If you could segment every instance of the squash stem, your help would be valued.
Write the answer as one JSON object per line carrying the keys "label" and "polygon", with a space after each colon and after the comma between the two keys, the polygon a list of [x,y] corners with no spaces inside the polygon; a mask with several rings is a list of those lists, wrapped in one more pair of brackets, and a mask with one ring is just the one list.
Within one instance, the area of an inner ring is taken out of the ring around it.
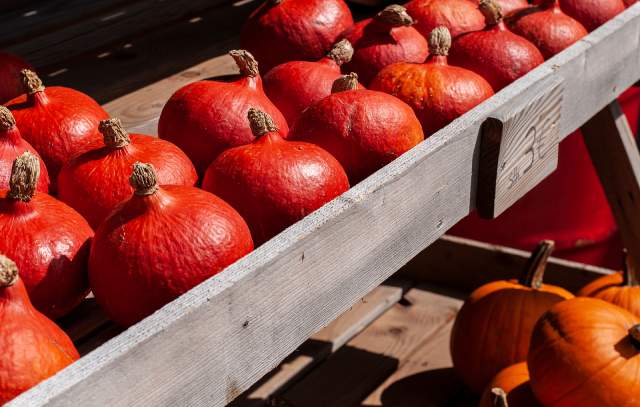
{"label": "squash stem", "polygon": [[32,199],[35,193],[40,173],[40,163],[38,157],[27,151],[14,160],[10,177],[9,186],[8,198],[28,202]]}
{"label": "squash stem", "polygon": [[519,281],[520,284],[530,288],[537,289],[541,288],[544,275],[548,259],[555,246],[554,242],[550,240],[545,240],[540,242],[529,258]]}
{"label": "squash stem", "polygon": [[353,72],[348,74],[347,74],[340,77],[333,82],[331,92],[331,94],[345,91],[358,90],[358,75]]}
{"label": "squash stem", "polygon": [[636,348],[640,350],[640,324],[637,324],[632,327],[628,331],[631,341]]}
{"label": "squash stem", "polygon": [[6,131],[10,130],[15,127],[15,120],[11,112],[8,108],[5,107],[0,105],[0,131]]}
{"label": "squash stem", "polygon": [[17,265],[10,259],[5,256],[0,255],[0,288],[10,287],[15,284],[18,278],[18,272]]}
{"label": "squash stem", "polygon": [[634,286],[640,286],[640,277],[634,263],[632,256],[629,255],[626,249],[624,251],[623,282],[623,286],[633,287]]}
{"label": "squash stem", "polygon": [[503,389],[497,387],[491,389],[491,393],[492,405],[495,407],[508,407],[507,395]]}

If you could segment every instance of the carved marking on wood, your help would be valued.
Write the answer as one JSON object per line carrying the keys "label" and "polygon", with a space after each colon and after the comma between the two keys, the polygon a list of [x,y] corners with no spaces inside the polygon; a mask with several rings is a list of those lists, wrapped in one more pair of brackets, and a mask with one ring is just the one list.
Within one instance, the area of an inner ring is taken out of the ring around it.
{"label": "carved marking on wood", "polygon": [[521,108],[517,108],[497,118],[487,118],[481,129],[480,165],[477,200],[477,208],[480,215],[486,218],[495,218],[555,170],[558,158],[559,127],[563,89],[561,84],[556,82],[543,93]]}

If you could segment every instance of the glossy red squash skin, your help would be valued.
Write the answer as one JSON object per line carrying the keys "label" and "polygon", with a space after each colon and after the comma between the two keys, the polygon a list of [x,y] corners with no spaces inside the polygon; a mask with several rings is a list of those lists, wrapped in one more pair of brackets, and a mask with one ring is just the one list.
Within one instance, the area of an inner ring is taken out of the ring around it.
{"label": "glossy red squash skin", "polygon": [[254,137],[246,123],[247,110],[251,107],[256,107],[269,113],[277,124],[286,134],[288,127],[285,117],[267,97],[263,90],[262,82],[255,59],[245,51],[231,51],[241,70],[242,77],[236,81],[228,83],[215,81],[200,81],[184,86],[173,94],[162,110],[158,126],[159,137],[175,144],[187,154],[200,174],[204,173],[208,165],[221,153],[227,149],[252,142]]}
{"label": "glossy red squash skin", "polygon": [[[290,133],[290,139],[305,141],[319,146],[334,156],[344,168],[352,186],[390,162],[422,141],[424,137],[420,123],[410,106],[393,96],[378,91],[351,89],[334,93],[311,106],[304,112]],[[352,85],[354,89],[358,79],[354,79]]]}
{"label": "glossy red squash skin", "polygon": [[[414,21],[402,6],[393,5],[388,7],[375,17],[361,21],[346,31],[344,35],[353,45],[355,51],[352,60],[343,67],[344,72],[356,72],[361,81],[366,87],[379,71],[385,67],[394,63],[404,62],[411,63],[422,63],[428,56],[428,45],[426,39],[413,27]],[[393,11],[385,13],[389,8]]]}
{"label": "glossy red squash skin", "polygon": [[[65,332],[54,323],[34,308],[29,299],[23,282],[17,275],[13,276],[7,273],[7,268],[12,268],[16,274],[17,267],[4,256],[0,256],[0,317],[0,346],[2,350],[0,357],[0,405],[5,403],[61,370],[78,359],[79,355],[72,342]],[[8,277],[14,280],[9,282]]]}
{"label": "glossy red squash skin", "polygon": [[274,67],[284,62],[302,60],[316,60],[324,56],[339,38],[341,33],[353,24],[353,19],[349,8],[343,0],[267,0],[251,14],[241,30],[241,46],[251,52],[256,57],[265,73]]}
{"label": "glossy red squash skin", "polygon": [[171,143],[148,135],[126,133],[118,119],[110,119],[100,123],[100,128],[105,137],[105,143],[102,147],[85,153],[75,158],[64,166],[58,178],[59,199],[76,209],[89,223],[95,230],[117,205],[131,197],[133,190],[128,181],[134,162],[144,162],[152,164],[156,169],[159,185],[179,185],[194,186],[197,181],[197,173],[186,155],[177,147]]}
{"label": "glossy red squash skin", "polygon": [[[431,54],[425,64],[415,64],[401,63],[388,66],[379,73],[371,84],[371,89],[382,91],[395,96],[406,102],[414,109],[426,135],[429,136],[494,94],[492,88],[484,78],[470,70],[450,65],[446,56],[451,45],[451,39],[446,29],[438,28],[433,31],[430,37]],[[442,40],[436,40],[435,33],[442,33]],[[433,41],[444,41],[444,44],[439,44],[441,51]]]}
{"label": "glossy red squash skin", "polygon": [[36,151],[29,143],[24,140],[15,124],[15,121],[10,111],[3,106],[0,106],[0,190],[9,189],[9,181],[14,160],[23,153],[27,151],[39,158],[40,164],[40,177],[37,184],[37,190],[48,194],[50,181],[46,167],[44,163]]}
{"label": "glossy red squash skin", "polygon": [[230,149],[220,155],[210,166],[205,175],[202,187],[220,197],[237,209],[249,226],[256,245],[260,245],[350,188],[347,176],[337,160],[326,151],[310,143],[285,140],[270,120],[261,118],[264,113],[251,109],[252,129],[258,138],[251,144]]}
{"label": "glossy red squash skin", "polygon": [[45,89],[37,76],[31,72],[28,79],[27,92],[5,104],[12,112],[22,135],[39,153],[45,163],[51,178],[51,188],[55,193],[57,176],[60,170],[65,163],[74,157],[93,148],[101,143],[102,138],[98,130],[98,125],[101,120],[108,118],[108,114],[93,99],[81,92],[65,87],[49,87]]}
{"label": "glossy red squash skin", "polygon": [[517,11],[528,8],[530,6],[527,0],[497,0],[497,2],[501,8],[503,15],[507,16]]}
{"label": "glossy red squash skin", "polygon": [[487,16],[487,26],[484,30],[470,33],[461,36],[454,40],[449,57],[449,62],[453,65],[459,66],[473,71],[485,78],[491,85],[496,92],[500,90],[544,62],[544,58],[538,49],[526,39],[510,31],[502,20],[502,15],[492,0],[481,1],[481,9]]}
{"label": "glossy red squash skin", "polygon": [[412,0],[406,4],[407,11],[416,21],[415,28],[426,38],[429,36],[432,30],[440,26],[446,27],[454,38],[464,33],[481,30],[485,27],[485,20],[482,14],[478,9],[477,3],[471,0]]}
{"label": "glossy red squash skin", "polygon": [[526,38],[534,44],[541,52],[546,59],[550,58],[567,48],[588,34],[587,30],[576,20],[570,17],[561,10],[557,0],[547,0],[543,5],[526,9],[514,14],[508,21],[508,25],[513,32]]}
{"label": "glossy red squash skin", "polygon": [[136,191],[130,199],[119,205],[97,230],[91,248],[89,272],[90,283],[97,301],[112,320],[123,326],[133,325],[198,284],[218,273],[253,249],[252,238],[245,222],[233,208],[217,197],[205,191],[190,186],[158,186],[154,170],[147,163],[134,165],[133,179],[137,175],[138,181],[132,182]]}
{"label": "glossy red squash skin", "polygon": [[[580,22],[589,32],[594,30],[620,13],[625,10],[625,2],[622,0],[559,0],[560,6],[563,12]],[[539,4],[546,0],[535,0],[534,3]]]}
{"label": "glossy red squash skin", "polygon": [[20,73],[24,69],[28,69],[33,70],[33,67],[27,62],[15,55],[6,52],[0,51],[0,104],[15,98],[24,93]]}
{"label": "glossy red squash skin", "polygon": [[0,228],[4,235],[0,242],[0,253],[7,255],[16,262],[21,272],[21,277],[28,290],[31,300],[36,308],[49,317],[54,319],[64,316],[79,304],[89,291],[87,276],[87,265],[90,241],[93,236],[93,231],[81,215],[67,205],[44,193],[35,192],[36,175],[32,166],[39,166],[36,156],[25,153],[17,160],[29,160],[27,172],[31,177],[27,187],[28,191],[19,197],[14,193],[19,188],[13,182],[10,191],[0,192]]}
{"label": "glossy red squash skin", "polygon": [[345,40],[339,42],[328,55],[314,62],[306,61],[293,61],[280,64],[269,71],[264,78],[264,90],[268,97],[282,113],[286,119],[289,126],[293,126],[302,111],[314,103],[330,94],[333,82],[341,76],[341,65],[353,56],[353,49],[350,43]]}

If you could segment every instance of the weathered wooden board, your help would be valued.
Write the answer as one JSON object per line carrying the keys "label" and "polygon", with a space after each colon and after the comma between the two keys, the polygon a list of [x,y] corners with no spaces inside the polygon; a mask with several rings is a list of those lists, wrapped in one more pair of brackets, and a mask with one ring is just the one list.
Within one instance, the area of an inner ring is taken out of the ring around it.
{"label": "weathered wooden board", "polygon": [[640,155],[636,141],[625,116],[618,102],[614,101],[603,109],[582,127],[583,137],[593,163],[599,176],[608,201],[620,230],[623,242],[629,253],[635,260],[636,264],[640,264]]}
{"label": "weathered wooden board", "polygon": [[[109,8],[106,13],[91,14],[83,18],[71,21],[62,29],[50,31],[45,31],[40,34],[21,42],[12,36],[5,40],[0,40],[0,45],[7,50],[24,57],[36,66],[44,66],[60,59],[60,55],[69,56],[76,54],[143,33],[150,29],[169,24],[187,16],[197,16],[198,12],[215,7],[226,2],[231,4],[231,0],[191,0],[187,2],[181,2],[161,0],[139,0],[125,2],[114,8]],[[63,12],[65,5],[58,5],[58,10]]]}
{"label": "weathered wooden board", "polygon": [[562,92],[563,86],[559,78],[549,77],[548,83],[540,94],[531,100],[525,101],[525,106],[508,106],[508,110],[491,116],[483,124],[481,129],[480,164],[478,172],[477,210],[481,217],[492,219],[498,216],[554,171],[557,167],[559,151],[559,123],[561,119]]}
{"label": "weathered wooden board", "polygon": [[410,286],[409,282],[396,280],[387,282],[375,289],[338,318],[313,336],[268,376],[264,378],[251,390],[233,403],[233,407],[265,406],[270,405],[271,399],[274,395],[285,390],[309,371],[339,349],[401,299],[403,294]]}
{"label": "weathered wooden board", "polygon": [[14,400],[11,405],[111,405],[192,405],[221,406],[232,400],[280,362],[304,341],[347,309],[442,234],[474,207],[477,170],[479,127],[488,116],[509,104],[535,96],[550,74],[562,78],[565,87],[560,128],[561,138],[578,127],[640,77],[636,68],[640,60],[640,7],[638,3],[566,52],[549,61],[338,198],[296,224],[223,272],[202,284],[50,379]]}
{"label": "weathered wooden board", "polygon": [[[397,304],[323,364],[315,369],[301,381],[276,399],[276,405],[283,405],[291,407],[317,407],[321,406],[348,407],[358,405],[396,371],[402,369],[411,356],[442,334],[447,335],[457,312],[461,304],[460,300],[421,289],[415,288],[406,293],[404,304]],[[448,353],[439,355],[440,359],[433,362],[441,367],[449,367]]]}
{"label": "weathered wooden board", "polygon": [[[524,251],[453,236],[445,235],[414,258],[399,272],[397,276],[414,281],[421,281],[453,288],[467,293],[484,284],[496,280],[517,278],[529,257],[530,253]],[[611,270],[551,257],[548,262],[545,274],[545,282],[561,286],[571,291],[575,292],[591,281],[597,278],[612,272]]]}

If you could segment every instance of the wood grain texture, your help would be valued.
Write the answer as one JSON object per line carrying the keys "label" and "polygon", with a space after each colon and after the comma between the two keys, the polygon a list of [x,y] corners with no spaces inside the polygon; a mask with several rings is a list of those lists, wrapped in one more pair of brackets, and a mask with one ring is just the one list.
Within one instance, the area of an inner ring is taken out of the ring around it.
{"label": "wood grain texture", "polygon": [[154,28],[169,24],[193,13],[197,13],[230,0],[191,0],[187,2],[183,2],[160,0],[138,0],[131,2],[126,2],[115,8],[111,8],[105,13],[99,13],[69,22],[62,29],[45,32],[21,42],[9,41],[2,45],[7,51],[20,55],[36,66],[42,67],[59,60],[61,54],[67,58],[73,55],[133,36]]}
{"label": "wood grain texture", "polygon": [[[275,404],[293,407],[350,407],[358,405],[375,389],[395,372],[411,360],[411,356],[419,352],[432,341],[450,328],[461,301],[418,288],[407,292],[403,305],[397,304],[365,330],[354,338],[343,348],[288,391],[277,397]],[[440,354],[436,363],[447,367],[448,355]]]}
{"label": "wood grain texture", "polygon": [[480,164],[478,177],[477,206],[478,213],[483,217],[492,219],[498,216],[557,168],[559,149],[559,123],[561,119],[562,85],[556,78],[550,77],[548,85],[526,102],[525,106],[509,106],[508,111],[493,115],[484,122],[481,131]]}
{"label": "wood grain texture", "polygon": [[308,338],[351,306],[431,243],[475,207],[480,124],[493,113],[515,103],[549,75],[556,75],[563,79],[565,87],[560,134],[563,138],[639,78],[640,46],[640,3],[627,10],[580,42],[519,80],[325,206],[291,227],[218,275],[208,280],[50,379],[14,400],[10,405],[42,405],[61,406],[70,404],[119,406],[128,404],[218,406],[227,404],[272,369]]}
{"label": "wood grain texture", "polygon": [[582,128],[583,137],[593,163],[599,176],[608,201],[617,224],[624,244],[636,264],[640,264],[640,155],[636,141],[625,116],[618,102],[614,101],[589,120]]}
{"label": "wood grain texture", "polygon": [[[481,285],[492,281],[517,278],[530,256],[530,252],[453,236],[445,235],[414,258],[398,273],[400,277],[414,281],[428,282],[443,287],[449,287],[462,292],[469,293]],[[545,274],[545,282],[563,287],[571,291],[575,292],[591,281],[604,275],[612,273],[611,270],[551,257],[548,262]]]}
{"label": "wood grain texture", "polygon": [[313,368],[340,348],[385,312],[402,298],[403,292],[407,290],[409,286],[408,281],[391,281],[376,288],[350,309],[313,336],[295,352],[284,361],[277,369],[262,380],[256,386],[240,399],[233,403],[233,407],[263,406],[268,404],[274,395],[285,390]]}

